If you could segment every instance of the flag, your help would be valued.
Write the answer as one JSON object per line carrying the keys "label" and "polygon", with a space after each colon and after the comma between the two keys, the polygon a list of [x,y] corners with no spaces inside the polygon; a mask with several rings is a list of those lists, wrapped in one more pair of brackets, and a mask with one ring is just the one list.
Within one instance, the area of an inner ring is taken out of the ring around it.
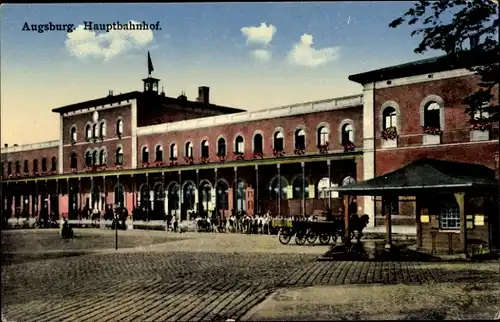
{"label": "flag", "polygon": [[153,65],[149,51],[148,52],[148,74],[151,74],[152,71],[154,71],[154,69]]}

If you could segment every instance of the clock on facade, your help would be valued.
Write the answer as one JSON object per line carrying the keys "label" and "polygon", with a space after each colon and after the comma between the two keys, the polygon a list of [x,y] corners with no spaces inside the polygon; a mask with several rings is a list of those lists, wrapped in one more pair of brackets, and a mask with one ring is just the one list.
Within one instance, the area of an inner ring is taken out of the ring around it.
{"label": "clock on facade", "polygon": [[344,179],[342,183],[342,187],[343,186],[355,183],[356,181],[352,176],[348,176],[345,178]]}
{"label": "clock on facade", "polygon": [[92,116],[93,121],[95,122],[97,121],[99,117],[99,113],[96,111],[95,111]]}

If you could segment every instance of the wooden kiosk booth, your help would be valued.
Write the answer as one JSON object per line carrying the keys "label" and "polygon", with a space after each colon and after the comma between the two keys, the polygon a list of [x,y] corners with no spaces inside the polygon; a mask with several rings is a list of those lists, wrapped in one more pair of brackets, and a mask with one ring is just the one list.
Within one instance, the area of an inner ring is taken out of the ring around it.
{"label": "wooden kiosk booth", "polygon": [[[382,201],[387,197],[413,196],[416,219],[417,241],[418,250],[432,254],[454,254],[461,253],[468,256],[479,251],[498,251],[500,247],[500,226],[498,202],[499,198],[499,182],[495,177],[495,172],[487,167],[480,165],[423,158],[390,173],[367,180],[332,189],[344,195],[345,201],[349,200],[349,196],[363,196],[382,197]],[[384,202],[382,202],[382,214],[385,218],[386,230],[386,248],[392,247],[391,228],[391,213],[386,211]]]}

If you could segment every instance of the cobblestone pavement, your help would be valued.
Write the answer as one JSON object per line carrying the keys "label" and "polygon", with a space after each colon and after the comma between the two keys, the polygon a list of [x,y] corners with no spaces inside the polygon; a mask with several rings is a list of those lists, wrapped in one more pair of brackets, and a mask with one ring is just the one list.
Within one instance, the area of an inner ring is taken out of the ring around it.
{"label": "cobblestone pavement", "polygon": [[[278,289],[301,286],[380,283],[391,284],[401,283],[417,284],[469,279],[487,283],[498,277],[498,263],[478,264],[459,269],[451,264],[404,262],[317,262],[316,257],[326,251],[326,247],[281,246],[275,237],[220,234],[192,234],[188,239],[132,249],[122,249],[78,256],[26,262],[2,266],[2,292],[1,305],[4,318],[8,321],[196,321],[239,319],[248,311]],[[129,236],[137,236],[150,234],[134,232]]]}

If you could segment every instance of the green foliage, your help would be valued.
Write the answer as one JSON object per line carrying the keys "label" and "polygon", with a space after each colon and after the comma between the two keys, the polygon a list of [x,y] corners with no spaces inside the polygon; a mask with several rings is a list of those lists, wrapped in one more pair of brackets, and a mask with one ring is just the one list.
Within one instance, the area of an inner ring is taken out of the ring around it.
{"label": "green foliage", "polygon": [[[389,24],[390,28],[396,28],[404,23],[411,25],[421,24],[411,32],[411,36],[421,35],[423,39],[413,52],[421,54],[429,50],[442,50],[446,52],[450,59],[457,62],[458,66],[476,72],[481,78],[478,90],[473,93],[466,93],[462,103],[469,106],[465,110],[471,117],[471,122],[475,122],[473,116],[478,110],[487,111],[489,115],[486,121],[499,121],[500,116],[498,103],[493,103],[493,91],[499,89],[494,87],[499,83],[499,71],[500,53],[498,39],[499,20],[498,15],[498,2],[491,0],[438,0],[434,1],[420,0],[404,14]],[[471,48],[470,42],[477,44]],[[478,121],[484,122],[484,118]],[[485,108],[485,103],[489,104]]]}

